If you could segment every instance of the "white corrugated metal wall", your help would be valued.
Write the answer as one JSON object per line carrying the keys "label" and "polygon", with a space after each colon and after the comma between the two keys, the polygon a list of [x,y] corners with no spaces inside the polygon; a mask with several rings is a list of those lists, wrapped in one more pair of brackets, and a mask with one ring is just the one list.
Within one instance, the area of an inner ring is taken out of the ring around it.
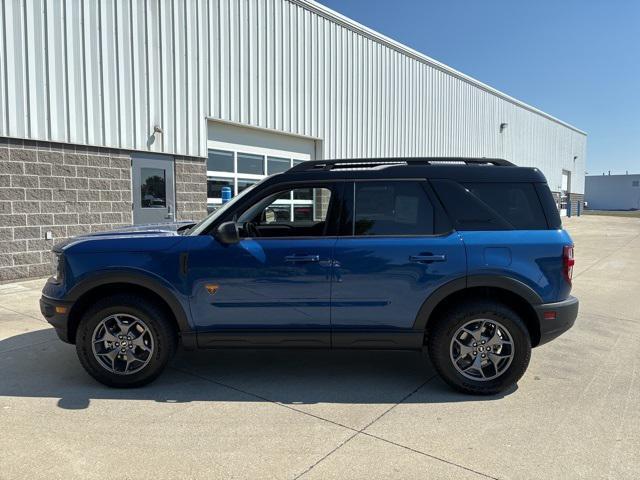
{"label": "white corrugated metal wall", "polygon": [[[420,155],[496,156],[543,169],[553,189],[560,184],[561,169],[572,170],[572,192],[584,192],[585,134],[361,26],[309,0],[1,0],[0,19],[4,34],[0,36],[0,136],[6,136],[199,156],[206,156],[206,121],[207,117],[323,139],[324,157]],[[154,125],[159,125],[164,133],[151,137]],[[499,124],[509,123],[501,134]]]}

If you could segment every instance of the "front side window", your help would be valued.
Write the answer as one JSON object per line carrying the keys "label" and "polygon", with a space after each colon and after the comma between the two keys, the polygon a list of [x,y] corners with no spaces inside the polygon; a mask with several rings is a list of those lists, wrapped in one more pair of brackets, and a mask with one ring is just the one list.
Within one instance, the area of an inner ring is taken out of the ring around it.
{"label": "front side window", "polygon": [[434,210],[422,183],[418,181],[373,181],[371,182],[356,182],[354,189],[354,199],[350,219],[352,223],[352,234],[356,236],[392,236],[415,235],[432,235],[434,231]]}
{"label": "front side window", "polygon": [[242,237],[263,237],[267,238],[288,237],[300,237],[323,236],[327,234],[329,210],[329,205],[332,198],[332,188],[318,186],[316,187],[292,188],[270,194],[260,200],[240,215],[238,221]]}

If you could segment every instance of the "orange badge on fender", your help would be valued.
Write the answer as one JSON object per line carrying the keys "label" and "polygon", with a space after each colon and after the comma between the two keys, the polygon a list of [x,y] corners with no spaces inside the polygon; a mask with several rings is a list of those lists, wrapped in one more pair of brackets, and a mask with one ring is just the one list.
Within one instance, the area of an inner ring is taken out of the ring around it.
{"label": "orange badge on fender", "polygon": [[219,287],[219,285],[215,284],[206,284],[205,286],[209,294],[213,295],[218,291]]}

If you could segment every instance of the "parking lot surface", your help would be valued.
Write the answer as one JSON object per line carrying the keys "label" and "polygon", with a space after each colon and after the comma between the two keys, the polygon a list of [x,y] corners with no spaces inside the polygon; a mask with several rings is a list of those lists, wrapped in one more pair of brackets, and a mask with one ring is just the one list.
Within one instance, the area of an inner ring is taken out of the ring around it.
{"label": "parking lot surface", "polygon": [[111,478],[130,479],[153,478],[339,478],[514,478],[640,478],[640,219],[600,216],[584,216],[563,221],[577,245],[573,293],[581,299],[580,312],[575,328],[556,340],[533,351],[530,367],[516,389],[499,396],[475,398],[450,391],[435,375],[425,356],[411,352],[231,351],[180,352],[165,373],[151,386],[133,390],[116,390],[99,385],[82,370],[72,346],[61,343],[39,313],[38,300],[44,279],[0,285],[0,478]]}

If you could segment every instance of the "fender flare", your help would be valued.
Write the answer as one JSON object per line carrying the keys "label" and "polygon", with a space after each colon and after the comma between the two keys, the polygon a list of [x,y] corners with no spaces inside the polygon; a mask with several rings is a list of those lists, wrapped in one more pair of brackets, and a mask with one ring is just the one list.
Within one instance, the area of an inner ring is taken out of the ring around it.
{"label": "fender flare", "polygon": [[521,281],[509,276],[503,275],[468,275],[470,276],[456,278],[443,285],[434,291],[425,301],[422,305],[417,315],[413,328],[417,330],[424,331],[431,315],[437,306],[447,297],[452,294],[469,288],[480,287],[491,287],[500,288],[511,292],[517,295],[527,302],[532,306],[542,304],[543,300],[538,293],[534,291],[531,287]]}
{"label": "fender flare", "polygon": [[117,283],[125,283],[134,285],[145,288],[159,295],[167,303],[175,318],[181,334],[188,333],[192,331],[186,312],[184,307],[177,297],[176,292],[161,280],[139,271],[121,270],[110,270],[108,271],[102,271],[82,279],[75,285],[70,290],[65,299],[74,303],[83,295],[93,289],[105,285]]}

